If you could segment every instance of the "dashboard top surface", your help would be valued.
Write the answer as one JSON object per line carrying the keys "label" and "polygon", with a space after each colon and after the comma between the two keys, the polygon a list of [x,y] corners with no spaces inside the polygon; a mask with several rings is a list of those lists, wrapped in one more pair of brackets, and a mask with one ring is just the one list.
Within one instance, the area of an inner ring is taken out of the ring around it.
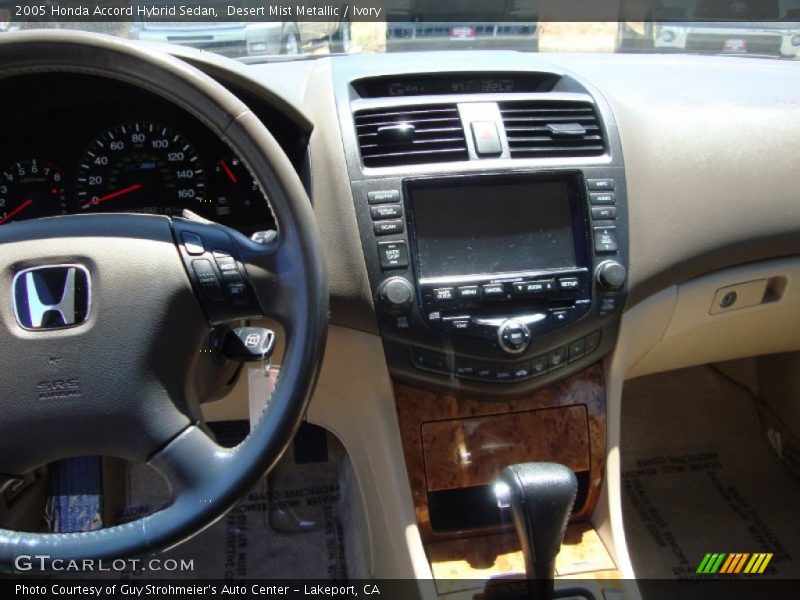
{"label": "dashboard top surface", "polygon": [[[800,175],[793,150],[800,127],[800,81],[797,63],[745,57],[712,57],[684,55],[586,54],[526,54],[504,51],[473,51],[467,64],[463,53],[441,52],[326,57],[310,60],[245,65],[215,57],[204,67],[223,75],[226,65],[239,76],[245,72],[264,101],[280,110],[291,105],[292,119],[304,114],[314,125],[309,153],[317,181],[347,183],[347,173],[339,170],[343,165],[342,124],[336,121],[334,89],[339,78],[354,79],[385,74],[469,71],[543,71],[574,76],[607,102],[617,124],[628,185],[630,244],[630,305],[667,286],[726,266],[800,253],[800,240],[794,225],[800,218]],[[319,225],[333,247],[355,233],[355,227],[346,220],[352,198],[315,186],[311,194],[320,211],[338,211],[341,221]],[[368,305],[362,284],[334,286],[334,291],[344,303],[359,297],[363,308]],[[177,53],[203,69],[207,59],[183,49]],[[332,270],[362,268],[351,261],[335,263]],[[323,161],[323,152],[333,155]]]}

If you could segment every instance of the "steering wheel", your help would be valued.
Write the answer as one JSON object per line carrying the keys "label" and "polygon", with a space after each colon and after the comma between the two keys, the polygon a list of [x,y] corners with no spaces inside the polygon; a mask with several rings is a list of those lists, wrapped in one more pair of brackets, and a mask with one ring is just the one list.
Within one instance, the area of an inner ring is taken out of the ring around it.
{"label": "steering wheel", "polygon": [[[278,236],[268,243],[257,243],[231,229],[211,223],[152,215],[72,215],[5,224],[0,232],[0,480],[19,475],[60,458],[104,454],[151,465],[169,482],[173,499],[167,507],[141,519],[97,531],[43,534],[0,530],[0,568],[8,569],[19,554],[48,554],[54,559],[110,558],[146,555],[176,545],[221,517],[281,456],[302,420],[319,371],[327,331],[328,293],[318,235],[310,202],[290,162],[263,124],[238,98],[205,74],[170,55],[110,37],[73,32],[10,32],[0,38],[0,78],[35,73],[73,72],[120,80],[150,91],[192,113],[241,157],[269,199],[278,227]],[[233,450],[220,446],[205,432],[191,374],[201,359],[200,349],[211,325],[244,315],[271,317],[282,325],[287,339],[280,374],[266,411],[246,439]],[[73,303],[47,323],[67,326],[42,327],[42,311],[55,305],[38,298],[49,284],[71,291]],[[218,258],[234,264],[246,294],[234,302],[227,293]]]}

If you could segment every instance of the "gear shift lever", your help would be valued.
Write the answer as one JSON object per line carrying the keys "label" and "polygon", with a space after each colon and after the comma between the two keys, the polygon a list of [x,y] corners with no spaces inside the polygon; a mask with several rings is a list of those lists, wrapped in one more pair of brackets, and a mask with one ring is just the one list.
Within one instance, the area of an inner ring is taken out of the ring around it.
{"label": "gear shift lever", "polygon": [[560,549],[564,533],[577,493],[577,479],[570,469],[560,464],[539,462],[512,465],[503,469],[495,491],[500,509],[510,507],[514,524],[521,544],[532,598],[539,600],[551,600],[554,596],[555,559]]}

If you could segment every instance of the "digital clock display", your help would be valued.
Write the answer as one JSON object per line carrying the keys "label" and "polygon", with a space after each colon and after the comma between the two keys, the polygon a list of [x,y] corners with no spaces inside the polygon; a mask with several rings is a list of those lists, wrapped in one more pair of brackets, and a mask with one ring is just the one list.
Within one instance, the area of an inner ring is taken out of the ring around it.
{"label": "digital clock display", "polygon": [[451,94],[500,93],[512,93],[517,91],[514,78],[459,78],[457,79],[446,79],[409,81],[405,80],[390,82],[387,86],[387,95],[392,97],[405,96]]}
{"label": "digital clock display", "polygon": [[550,74],[530,73],[483,75],[474,74],[464,75],[432,75],[385,77],[374,78],[354,83],[356,88],[362,97],[394,97],[434,95],[484,94],[537,92],[549,90],[555,82]]}

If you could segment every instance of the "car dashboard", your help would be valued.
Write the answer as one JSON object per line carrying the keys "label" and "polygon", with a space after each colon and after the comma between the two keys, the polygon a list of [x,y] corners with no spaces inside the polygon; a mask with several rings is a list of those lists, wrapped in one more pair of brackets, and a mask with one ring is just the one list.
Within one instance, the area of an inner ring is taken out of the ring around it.
{"label": "car dashboard", "polygon": [[[450,52],[322,57],[293,62],[243,64],[180,47],[174,54],[219,80],[248,103],[281,145],[308,191],[325,255],[330,288],[330,332],[326,357],[307,419],[336,433],[352,459],[368,525],[362,533],[371,549],[368,576],[431,580],[448,571],[450,561],[475,562],[489,544],[507,544],[512,529],[489,493],[501,467],[531,459],[565,463],[576,473],[579,487],[572,521],[592,529],[610,551],[604,576],[634,578],[622,524],[619,444],[623,382],[635,376],[721,360],[800,349],[800,332],[784,324],[800,316],[800,299],[790,283],[799,276],[800,173],[794,151],[800,120],[798,65],[743,57],[604,55],[533,55],[502,51]],[[6,119],[0,151],[0,226],[11,221],[87,212],[135,212],[179,216],[186,210],[255,237],[280,227],[244,163],[221,140],[182,108],[115,81],[87,85],[89,75],[28,75],[0,83],[12,119]],[[250,400],[246,376],[230,381],[223,400],[203,406],[209,421],[247,420]],[[743,293],[762,281],[761,295]],[[463,580],[486,574],[459,570]]]}

